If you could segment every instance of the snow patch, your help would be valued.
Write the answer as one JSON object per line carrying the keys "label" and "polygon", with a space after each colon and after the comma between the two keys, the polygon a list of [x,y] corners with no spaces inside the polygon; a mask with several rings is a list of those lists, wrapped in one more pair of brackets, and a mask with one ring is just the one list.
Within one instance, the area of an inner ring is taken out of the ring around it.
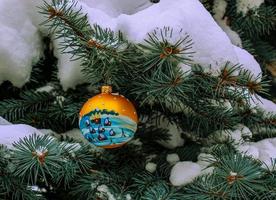
{"label": "snow patch", "polygon": [[[85,78],[81,71],[82,69],[81,64],[81,60],[72,60],[72,55],[70,54],[65,54],[61,53],[60,46],[60,44],[59,44],[62,40],[62,38],[57,39],[59,40],[54,40],[53,43],[54,50],[54,54],[58,59],[57,66],[58,64],[58,77],[62,86],[64,90],[66,90],[70,88],[75,88],[75,86],[79,84],[84,83],[86,79]],[[66,49],[69,50],[73,50],[71,49]]]}
{"label": "snow patch", "polygon": [[250,9],[254,9],[259,7],[263,2],[264,4],[264,0],[238,0],[237,3],[237,12],[242,12],[240,13],[246,14]]}
{"label": "snow patch", "polygon": [[265,99],[262,97],[256,94],[257,95],[252,96],[252,99],[251,97],[250,102],[251,108],[255,108],[256,107],[260,109],[264,112],[268,114],[276,114],[276,104],[273,102],[269,100]]}
{"label": "snow patch", "polygon": [[11,123],[4,119],[5,118],[0,117],[0,125],[11,125]]}
{"label": "snow patch", "polygon": [[107,0],[79,0],[89,6],[100,10],[107,14],[108,16],[113,17],[117,17],[122,14],[130,15],[134,14],[151,6],[154,4],[149,1],[151,0],[137,0],[133,1],[125,0],[111,0],[113,1]]}
{"label": "snow patch", "polygon": [[166,158],[167,162],[171,163],[169,164],[174,164],[178,162],[180,159],[178,155],[179,154],[173,153],[175,154],[168,154]]}
{"label": "snow patch", "polygon": [[38,28],[33,24],[32,20],[27,12],[27,8],[24,1],[12,0],[2,0],[0,3],[0,36],[1,34],[0,41],[0,72],[0,84],[4,81],[9,80],[14,86],[18,87],[22,87],[25,83],[29,81],[30,75],[32,69],[32,65],[38,61],[42,53],[42,48],[41,39],[39,35]]}
{"label": "snow patch", "polygon": [[241,131],[241,134],[244,140],[245,139],[252,138],[252,134],[253,135],[249,128],[242,124],[238,124],[233,128],[235,128]]}
{"label": "snow patch", "polygon": [[183,63],[180,63],[178,66],[182,71],[186,77],[188,75],[191,73],[191,66],[187,64]]}
{"label": "snow patch", "polygon": [[237,149],[238,151],[247,155],[250,156],[255,159],[259,159],[260,154],[258,148],[255,147],[251,145],[244,144],[244,145],[239,146]]}
{"label": "snow patch", "polygon": [[228,18],[225,16],[224,15],[226,11],[227,3],[225,0],[215,0],[214,3],[213,8],[213,12],[215,13],[213,16],[216,21],[218,24],[227,35],[231,41],[232,44],[237,46],[242,47],[242,43],[241,39],[237,33],[231,29],[229,25],[228,24]]}
{"label": "snow patch", "polygon": [[222,143],[229,142],[233,142],[234,145],[240,145],[250,138],[252,137],[252,132],[249,130],[250,129],[242,124],[239,124],[234,127],[236,129],[234,130],[227,129],[225,130],[220,130],[216,131],[209,136],[208,138],[208,142],[211,144]]}
{"label": "snow patch", "polygon": [[268,167],[270,170],[273,167],[272,162],[273,159],[276,159],[276,138],[268,138],[270,139],[265,139],[255,143],[253,142],[244,144],[239,146],[237,149],[240,152],[253,157],[253,158],[258,159],[264,163],[263,166],[264,168]]}
{"label": "snow patch", "polygon": [[116,199],[112,193],[110,191],[108,187],[109,186],[103,185],[101,185],[97,187],[97,191],[101,192],[99,193],[104,193],[104,195],[99,195],[102,196],[106,195],[108,199],[109,200],[116,200]]}
{"label": "snow patch", "polygon": [[36,92],[45,92],[49,93],[54,90],[54,87],[49,85],[47,85],[42,87],[41,87],[36,90]]}
{"label": "snow patch", "polygon": [[0,144],[2,144],[8,147],[9,148],[13,148],[12,144],[19,141],[21,139],[25,137],[30,136],[34,134],[39,135],[43,135],[40,131],[35,128],[28,125],[21,124],[17,124],[15,125],[0,125]]}
{"label": "snow patch", "polygon": [[216,161],[213,155],[205,153],[200,153],[197,158],[198,159],[197,163],[203,168],[204,168],[210,165],[211,163]]}
{"label": "snow patch", "polygon": [[235,51],[237,56],[239,60],[239,64],[241,64],[242,69],[243,69],[247,70],[253,74],[252,80],[259,82],[261,81],[262,76],[262,72],[261,68],[259,64],[250,53],[249,53],[245,50],[238,47],[234,46],[234,51]]}
{"label": "snow patch", "polygon": [[[237,55],[234,46],[226,35],[215,22],[209,13],[198,0],[177,0],[173,1],[167,0],[163,0],[156,4],[153,4],[148,1],[142,0],[135,1],[130,3],[125,0],[117,4],[111,1],[103,0],[105,1],[94,0],[90,1],[86,0],[82,0],[80,4],[83,8],[83,11],[88,13],[90,25],[96,23],[106,28],[110,28],[115,31],[121,30],[130,42],[139,43],[143,43],[148,34],[156,30],[155,28],[172,27],[175,33],[189,34],[193,41],[193,45],[191,51],[195,52],[192,56],[194,63],[202,65],[206,72],[210,72],[214,75],[218,75],[218,71],[222,68],[228,60],[233,64],[242,63],[249,69],[251,65],[245,65],[255,63],[254,57],[249,57],[253,60],[245,62],[243,57]],[[60,74],[63,84],[68,81],[64,88],[74,87],[73,75],[68,73],[70,67],[64,67],[61,61],[59,69],[67,69],[67,77],[62,77],[63,72]],[[226,31],[235,45],[241,45],[240,39],[237,34],[230,30]],[[173,43],[185,35],[173,34],[169,41]],[[82,76],[78,71],[76,76],[78,80],[83,80]],[[183,72],[189,71],[189,67],[183,65]]]}
{"label": "snow patch", "polygon": [[172,170],[171,171],[170,178],[169,178],[172,185],[176,186],[180,186],[185,185],[192,182],[195,178],[201,174],[201,166],[196,163],[194,163],[189,161],[185,161],[183,162],[179,162],[173,166]]}
{"label": "snow patch", "polygon": [[145,167],[145,168],[148,172],[152,173],[156,171],[157,165],[156,164],[152,162],[148,162]]}
{"label": "snow patch", "polygon": [[[191,51],[195,52],[192,56],[195,64],[199,64],[203,66],[206,72],[210,72],[217,76],[219,71],[228,60],[233,64],[242,63],[246,69],[250,69],[255,60],[248,55],[245,60],[244,56],[237,55],[236,50],[227,36],[215,22],[210,14],[198,0],[163,0],[158,3],[154,4],[147,0],[138,0],[134,1],[124,0],[79,0],[79,6],[83,6],[83,12],[88,14],[90,24],[96,23],[105,28],[109,28],[115,31],[120,30],[130,42],[139,43],[143,43],[145,38],[157,28],[169,27],[173,28],[175,34],[170,38],[170,42],[175,41],[188,34],[193,41],[193,45]],[[41,45],[41,40],[38,33],[38,24],[46,19],[38,12],[37,6],[42,5],[42,1],[32,0],[25,1],[17,0],[2,0],[0,3],[0,10],[1,14],[0,19],[1,28],[0,49],[1,70],[0,81],[9,80],[16,86],[20,87],[26,83],[29,79],[32,64],[37,61],[40,56],[42,50]],[[86,81],[84,74],[81,73],[80,61],[70,61],[71,55],[61,54],[58,49],[59,45],[59,41],[54,41],[55,53],[58,59],[58,76],[62,85],[64,90],[71,88]],[[46,34],[47,28],[39,26],[39,30]],[[219,6],[221,15],[225,6],[222,2],[222,6]],[[189,70],[189,66],[183,66],[183,72]],[[262,2],[258,1],[260,3],[251,3],[256,6]]]}
{"label": "snow patch", "polygon": [[126,200],[131,200],[132,198],[130,194],[126,194]]}

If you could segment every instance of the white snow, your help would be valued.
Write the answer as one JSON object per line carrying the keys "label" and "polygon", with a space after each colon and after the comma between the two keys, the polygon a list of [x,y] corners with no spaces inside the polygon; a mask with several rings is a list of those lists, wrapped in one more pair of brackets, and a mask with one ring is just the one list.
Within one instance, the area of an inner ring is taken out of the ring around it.
{"label": "white snow", "polygon": [[242,124],[238,124],[233,128],[235,128],[241,131],[241,136],[244,138],[252,138],[252,133],[249,128]]}
{"label": "white snow", "polygon": [[[97,187],[97,192],[98,190],[101,194],[100,194],[102,198],[106,195],[108,199],[109,200],[116,200],[116,199],[112,193],[110,191],[108,187],[109,186],[103,185],[101,185]],[[102,195],[103,192],[104,195]]]}
{"label": "white snow", "polygon": [[23,1],[15,0],[1,0],[0,3],[0,36],[1,34],[0,41],[0,85],[3,81],[7,80],[11,81],[14,86],[18,87],[22,87],[29,79],[32,68],[32,65],[38,61],[41,55],[42,51],[41,39],[38,33],[38,29],[33,23],[31,19],[27,13],[27,8]]}
{"label": "white snow", "polygon": [[198,161],[196,162],[201,168],[201,173],[200,175],[210,174],[213,173],[214,167],[211,167],[210,164],[216,161],[214,157],[210,154],[204,153],[200,153],[198,156]]}
{"label": "white snow", "polygon": [[[55,134],[55,137],[62,137],[60,136],[71,138],[75,140],[77,141],[75,142],[82,142],[82,143],[90,145],[94,152],[101,154],[106,150],[103,148],[99,148],[92,143],[91,143],[87,140],[85,139],[80,130],[81,129],[75,128],[73,129],[60,134]],[[74,144],[70,144],[70,145],[74,145],[79,143],[72,143]]]}
{"label": "white snow", "polygon": [[234,145],[240,145],[250,138],[252,137],[252,132],[249,130],[250,129],[242,124],[237,124],[234,128],[236,129],[234,130],[227,129],[225,130],[219,130],[212,133],[208,138],[208,142],[212,144],[228,142],[233,142]]}
{"label": "white snow", "polygon": [[47,27],[43,26],[40,26],[41,22],[45,21],[47,18],[46,19],[44,15],[39,14],[40,9],[38,8],[42,6],[44,1],[51,4],[52,0],[26,0],[22,1],[20,0],[16,0],[16,4],[18,2],[24,2],[25,7],[24,11],[23,9],[20,11],[25,12],[26,12],[34,25],[39,28],[44,37],[45,36],[47,35],[49,31],[48,31]]}
{"label": "white snow", "polygon": [[46,86],[41,87],[36,90],[36,92],[45,92],[49,93],[54,90],[54,87],[49,85],[44,85]]}
{"label": "white snow", "polygon": [[[134,1],[124,0],[79,0],[79,6],[83,6],[83,12],[88,14],[90,24],[96,23],[104,27],[110,28],[115,31],[121,30],[129,41],[136,43],[143,43],[148,33],[152,32],[158,28],[162,28],[166,26],[172,27],[175,33],[170,40],[172,42],[188,34],[193,41],[193,48],[190,50],[195,52],[192,56],[195,63],[200,64],[208,71],[213,73],[213,75],[218,75],[218,71],[228,60],[233,64],[242,63],[246,69],[250,68],[258,72],[258,68],[253,57],[248,56],[246,52],[243,52],[236,49],[227,36],[216,23],[209,13],[198,0],[163,0],[158,3],[154,4],[147,0],[138,0]],[[15,85],[20,87],[28,81],[33,61],[37,61],[41,51],[41,41],[38,34],[38,24],[43,21],[43,16],[37,12],[38,10],[37,6],[42,5],[42,1],[28,0],[24,1],[18,0],[2,0],[0,4],[0,12],[2,13],[0,19],[1,28],[0,51],[1,69],[0,81],[9,80]],[[70,55],[64,55],[60,54],[58,41],[54,41],[55,54],[58,58],[58,76],[64,89],[73,88],[77,85],[86,81],[84,77],[81,73],[80,61],[70,61]],[[48,31],[40,25],[39,29],[44,34]],[[189,66],[183,66],[183,71],[189,70]],[[220,9],[224,9],[222,4]]]}
{"label": "white snow", "polygon": [[200,153],[197,158],[198,159],[197,163],[203,168],[204,168],[210,165],[211,163],[216,161],[214,157],[210,154],[204,153]]}
{"label": "white snow", "polygon": [[[157,27],[161,27],[168,26],[173,28],[175,33],[182,31],[184,33],[189,34],[193,41],[193,49],[190,51],[194,51],[193,58],[194,62],[200,64],[205,67],[208,72],[209,68],[209,64],[213,66],[210,70],[214,73],[228,60],[234,63],[238,62],[237,58],[232,48],[232,44],[226,35],[217,25],[211,16],[198,0],[177,0],[173,1],[167,0],[163,0],[156,4],[131,16],[122,15],[118,17],[118,22],[117,29],[121,29],[126,34],[128,39],[136,43],[141,42],[147,37],[147,33],[152,32]],[[176,41],[179,34],[175,34],[171,40]]]}
{"label": "white snow", "polygon": [[46,155],[44,154],[48,152],[48,149],[44,146],[38,146],[37,150],[36,148],[35,150],[36,151],[34,151],[37,156],[41,156]]}
{"label": "white snow", "polygon": [[179,154],[174,153],[172,154],[167,154],[166,161],[167,159],[167,162],[171,163],[169,164],[174,164],[178,162],[180,159],[178,155]]}
{"label": "white snow", "polygon": [[[148,33],[152,32],[158,28],[162,28],[166,26],[172,27],[175,33],[169,41],[174,42],[188,33],[193,41],[193,48],[190,50],[196,52],[192,55],[195,63],[201,64],[207,71],[211,71],[214,75],[218,75],[218,69],[222,68],[224,64],[228,61],[234,64],[243,63],[245,68],[258,68],[259,65],[252,66],[255,61],[253,57],[249,57],[244,52],[242,56],[236,55],[236,51],[234,46],[226,35],[215,22],[209,13],[198,0],[177,0],[173,1],[167,0],[163,0],[156,4],[153,4],[145,0],[138,0],[130,3],[126,0],[115,3],[120,0],[109,1],[91,0],[93,1],[82,0],[80,4],[83,8],[83,11],[88,13],[90,24],[96,23],[102,26],[116,31],[120,30],[125,34],[127,39],[135,43],[143,43]],[[59,62],[60,76],[64,89],[75,86],[79,81],[83,81],[83,76],[79,73],[80,67],[74,68],[78,64],[72,63],[72,66],[68,66],[67,62],[62,58],[63,61]],[[190,68],[187,66],[182,66],[185,73]],[[66,75],[63,75],[62,69],[66,69]]]}
{"label": "white snow", "polygon": [[222,107],[226,110],[232,110],[233,108],[229,100],[222,99],[218,100],[213,99],[209,99],[212,104],[213,105],[217,107]]}
{"label": "white snow", "polygon": [[98,181],[95,181],[91,183],[90,186],[91,190],[94,190],[98,187],[99,183]]}
{"label": "white snow", "polygon": [[183,71],[181,72],[185,73],[183,74],[187,76],[188,75],[191,73],[191,66],[187,64],[181,63],[177,66]]}
{"label": "white snow", "polygon": [[56,95],[56,100],[54,102],[55,104],[59,104],[60,107],[63,107],[63,102],[65,101],[65,97],[63,96],[59,96],[61,95],[57,96]]}
{"label": "white snow", "polygon": [[28,125],[21,124],[18,124],[14,125],[0,125],[0,144],[2,144],[8,147],[8,148],[12,148],[12,144],[15,142],[18,142],[21,138],[35,134],[39,135],[43,135],[40,131],[35,128]]}
{"label": "white snow", "polygon": [[213,143],[223,143],[227,141],[229,141],[230,137],[231,139],[230,133],[233,132],[229,129],[225,129],[227,130],[219,130],[214,132],[208,136],[208,142]]}
{"label": "white snow", "polygon": [[[251,133],[247,127],[241,124],[240,123],[235,131],[230,132],[226,131],[221,132],[224,137],[226,133],[230,138],[235,140],[235,145],[238,151],[261,161],[264,163],[261,167],[272,169],[273,165],[271,160],[276,159],[276,138],[265,139],[255,143],[253,142],[241,142],[242,140],[241,136],[251,136]],[[210,167],[211,163],[215,162],[215,158],[212,155],[204,153],[200,153],[198,157],[198,161],[196,163],[192,162],[179,162],[173,167],[171,172],[170,179],[171,183],[175,186],[181,186],[190,183],[195,178],[201,175],[213,173],[214,167]]]}
{"label": "white snow", "polygon": [[254,95],[256,96],[252,96],[252,98],[250,100],[250,104],[252,108],[255,108],[256,107],[266,113],[269,114],[269,113],[276,114],[276,104],[273,102],[269,100],[265,99],[262,97],[258,95]]}
{"label": "white snow", "polygon": [[237,46],[242,47],[242,43],[241,39],[237,33],[230,28],[227,23],[228,18],[225,16],[224,15],[226,11],[227,3],[225,0],[216,0],[214,1],[213,10],[214,14],[213,16],[216,21],[218,24],[227,35],[231,41],[232,43],[232,44]]}
{"label": "white snow", "polygon": [[127,194],[126,196],[126,200],[131,200],[132,198],[130,194]]}
{"label": "white snow", "polygon": [[230,171],[230,176],[237,176],[237,173],[235,172]]}
{"label": "white snow", "polygon": [[240,144],[245,141],[243,140],[241,130],[235,129],[237,130],[232,131],[231,133],[230,131],[230,137],[232,141],[233,139],[233,144]]}
{"label": "white snow", "polygon": [[81,72],[82,69],[81,64],[81,60],[72,60],[72,55],[70,54],[62,54],[60,49],[59,48],[59,43],[61,39],[57,40],[53,40],[54,53],[55,55],[58,59],[58,64],[57,62],[58,68],[58,77],[62,86],[64,90],[66,90],[70,88],[75,88],[75,86],[79,84],[84,83],[86,79],[85,79],[83,74]]}
{"label": "white snow", "polygon": [[214,14],[213,17],[217,20],[223,20],[224,15],[226,11],[227,3],[225,0],[214,0],[213,5],[213,10]]}
{"label": "white snow", "polygon": [[233,45],[232,46],[235,52],[239,62],[237,63],[241,64],[243,69],[246,69],[253,73],[253,79],[256,79],[258,76],[258,82],[259,80],[260,82],[262,73],[260,65],[257,62],[252,55],[245,50],[240,48],[241,46],[242,48],[242,41],[237,32],[233,31],[227,23],[228,19],[226,15],[225,17],[224,15],[226,11],[227,3],[225,0],[216,0],[214,1],[213,12],[215,13],[213,17],[215,17],[214,18],[218,24],[227,35],[231,41]]}
{"label": "white snow", "polygon": [[249,54],[246,50],[242,49],[239,47],[234,46],[234,49],[239,60],[239,64],[241,64],[243,69],[245,69],[251,72],[254,76],[252,78],[258,82],[261,81],[262,73],[261,68],[259,64],[254,58],[251,54]]}
{"label": "white snow", "polygon": [[264,4],[264,0],[237,0],[237,12],[243,12],[241,13],[245,14],[249,11],[247,10],[258,8],[263,2]]}
{"label": "white snow", "polygon": [[258,148],[255,147],[251,145],[243,144],[245,145],[242,145],[237,148],[239,152],[244,153],[249,156],[253,157],[255,159],[259,159],[260,154]]}
{"label": "white snow", "polygon": [[258,159],[263,162],[264,162],[263,167],[267,167],[271,169],[272,167],[272,160],[275,159],[276,159],[276,138],[268,138],[270,139],[266,139],[256,142],[257,143],[252,142],[250,143],[246,143],[242,145],[237,148],[240,152],[253,157],[253,158]]}
{"label": "white snow", "polygon": [[156,163],[150,162],[148,162],[145,167],[146,170],[151,173],[155,172],[157,167]]}
{"label": "white snow", "polygon": [[201,166],[196,163],[195,163],[188,161],[182,161],[184,162],[179,162],[173,166],[172,170],[171,171],[170,178],[169,178],[172,185],[176,186],[180,186],[185,185],[192,182],[195,178],[201,174]]}
{"label": "white snow", "polygon": [[143,10],[152,5],[154,4],[149,1],[151,0],[137,0],[133,1],[125,0],[111,0],[113,1],[107,0],[79,0],[82,2],[86,4],[90,7],[98,9],[102,11],[111,17],[117,17],[121,14],[131,15],[136,13],[140,11],[141,10]]}
{"label": "white snow", "polygon": [[0,125],[10,125],[12,124],[5,119],[0,116]]}
{"label": "white snow", "polygon": [[249,99],[249,103],[251,110],[251,112],[256,113],[257,113],[257,109],[261,110],[262,111],[266,114],[268,115],[272,114],[276,114],[276,105],[275,103],[260,96],[256,94],[252,95],[247,88],[241,87],[234,87],[230,86],[229,88],[228,86],[229,91],[234,92],[232,93],[238,92],[245,96],[250,97]]}

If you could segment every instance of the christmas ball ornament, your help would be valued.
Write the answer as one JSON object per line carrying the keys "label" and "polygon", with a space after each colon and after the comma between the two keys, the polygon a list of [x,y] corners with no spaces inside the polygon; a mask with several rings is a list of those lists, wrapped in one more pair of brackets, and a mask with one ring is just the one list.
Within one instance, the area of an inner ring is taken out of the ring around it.
{"label": "christmas ball ornament", "polygon": [[97,146],[105,148],[114,148],[119,147],[126,143],[133,138],[134,134],[137,129],[138,117],[135,109],[132,103],[128,99],[121,95],[112,93],[112,89],[111,86],[102,86],[101,93],[89,99],[83,106],[80,112],[79,117],[79,126],[82,133],[85,138],[90,142]]}

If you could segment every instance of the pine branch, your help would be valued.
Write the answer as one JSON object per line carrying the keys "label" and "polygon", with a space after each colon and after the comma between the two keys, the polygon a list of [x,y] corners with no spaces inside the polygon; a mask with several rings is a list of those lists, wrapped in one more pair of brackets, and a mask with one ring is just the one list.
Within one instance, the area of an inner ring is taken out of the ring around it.
{"label": "pine branch", "polygon": [[177,189],[172,187],[171,188],[166,184],[164,182],[160,182],[160,183],[153,185],[155,186],[149,187],[148,187],[141,198],[143,200],[161,199],[168,200],[179,200],[183,199],[183,197],[181,193],[178,193]]}
{"label": "pine branch", "polygon": [[270,6],[265,6],[264,4],[259,7],[259,8],[252,10],[248,11],[248,12],[244,17],[242,14],[238,14],[232,22],[233,22],[232,26],[233,26],[235,30],[239,29],[243,31],[247,36],[253,39],[253,38],[260,37],[260,36],[270,34],[270,32],[276,28],[276,10],[274,7]]}
{"label": "pine branch", "polygon": [[[198,178],[192,183],[188,185],[183,188],[183,197],[189,198],[193,198],[197,200],[208,199],[250,199],[261,199],[261,196],[269,190],[266,186],[268,180],[272,177],[268,170],[261,168],[262,163],[253,159],[253,158],[245,156],[235,152],[234,150],[220,146],[216,147],[212,153],[216,160],[215,162],[213,161],[214,170],[212,174],[202,176]],[[270,174],[268,177],[267,174]]]}
{"label": "pine branch", "polygon": [[[250,197],[251,195],[256,196],[258,195],[258,191],[263,191],[265,190],[264,186],[265,182],[262,178],[264,171],[261,167],[261,163],[253,160],[244,156],[237,154],[234,156],[230,154],[223,157],[222,158],[220,153],[220,157],[215,157],[220,160],[216,163],[217,167],[214,172],[216,176],[220,178],[219,182],[220,182],[222,190],[227,191],[228,195],[232,197],[232,198],[236,198],[251,199]],[[254,189],[251,188],[254,187]]]}
{"label": "pine branch", "polygon": [[97,25],[90,26],[87,15],[83,15],[81,9],[75,10],[77,6],[77,2],[73,1],[69,3],[65,0],[60,1],[54,1],[50,4],[45,2],[41,9],[42,14],[48,17],[48,18],[43,24],[47,25],[52,33],[56,34],[56,39],[61,39],[62,53],[70,53],[74,59],[82,59],[83,72],[88,75],[87,80],[94,84],[102,81],[109,84],[117,85],[118,79],[123,70],[119,70],[115,66],[123,65],[126,69],[131,69],[132,63],[132,57],[125,56],[128,49],[128,43],[122,37],[121,32],[115,33],[109,29],[103,29]]}
{"label": "pine branch", "polygon": [[192,183],[194,184],[190,184],[184,188],[183,197],[184,198],[188,199],[203,200],[214,200],[212,199],[218,200],[222,200],[229,199],[229,198],[225,191],[220,187],[220,183],[215,176],[209,175],[205,175],[200,177],[199,177]]}
{"label": "pine branch", "polygon": [[31,91],[22,92],[24,93],[20,94],[20,99],[7,99],[0,102],[0,115],[4,117],[8,120],[11,121],[15,121],[21,118],[24,118],[27,112],[32,112],[34,113],[42,109],[47,109],[54,98],[51,94],[44,92],[38,92],[30,90]]}
{"label": "pine branch", "polygon": [[[157,29],[153,31],[153,33],[148,34],[148,39],[145,39],[144,44],[139,44],[138,46],[142,51],[146,53],[145,58],[147,61],[141,65],[143,65],[143,73],[153,68],[158,74],[159,68],[168,66],[165,64],[163,67],[163,63],[170,62],[170,61],[184,63],[189,65],[191,62],[192,54],[195,53],[191,51],[192,45],[192,40],[187,33],[182,33],[182,30],[177,33],[174,32],[172,28],[168,27],[164,27],[163,29]],[[174,39],[175,35],[179,35],[179,40]]]}

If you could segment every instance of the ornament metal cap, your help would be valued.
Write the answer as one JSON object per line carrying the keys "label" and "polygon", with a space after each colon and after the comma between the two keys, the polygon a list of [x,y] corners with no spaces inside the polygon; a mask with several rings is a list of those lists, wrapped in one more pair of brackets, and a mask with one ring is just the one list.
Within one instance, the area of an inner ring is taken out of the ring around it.
{"label": "ornament metal cap", "polygon": [[103,86],[101,88],[101,93],[109,94],[112,93],[112,87],[107,85]]}

